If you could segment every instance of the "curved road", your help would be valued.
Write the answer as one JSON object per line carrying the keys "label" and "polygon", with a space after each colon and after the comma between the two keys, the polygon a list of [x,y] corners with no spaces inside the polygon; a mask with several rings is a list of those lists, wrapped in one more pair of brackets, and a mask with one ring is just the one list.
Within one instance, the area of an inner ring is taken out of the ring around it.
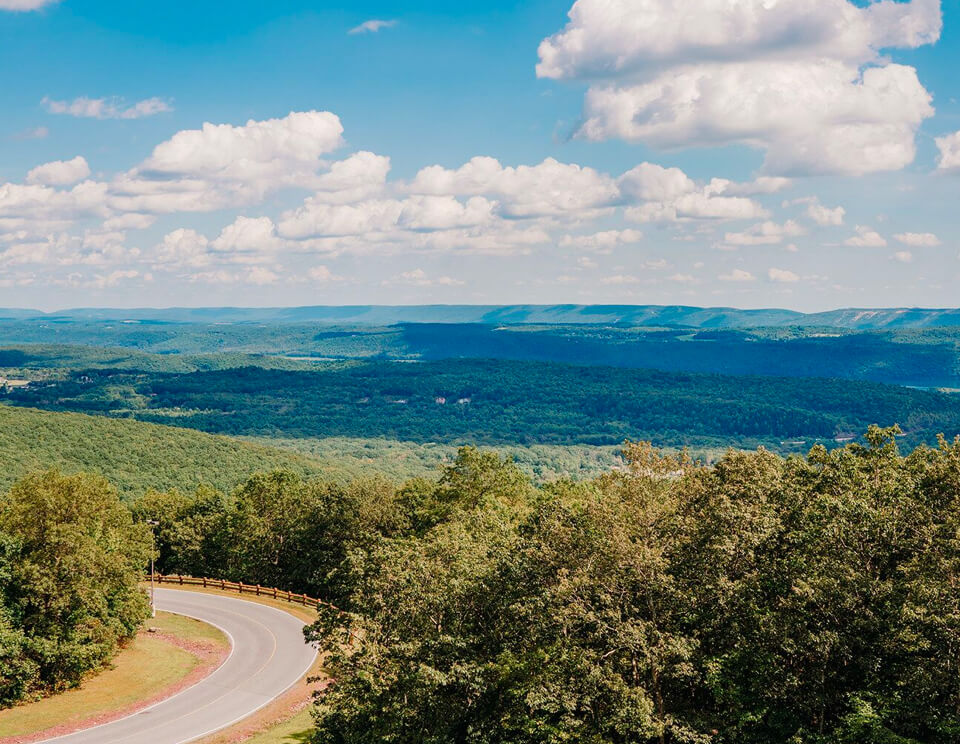
{"label": "curved road", "polygon": [[304,643],[303,623],[288,613],[265,605],[224,596],[158,588],[156,592],[157,609],[200,619],[218,627],[229,635],[233,645],[229,657],[216,671],[195,685],[161,702],[127,717],[96,727],[46,741],[68,744],[183,744],[219,730],[250,715],[273,700],[299,681],[316,659],[316,650]]}

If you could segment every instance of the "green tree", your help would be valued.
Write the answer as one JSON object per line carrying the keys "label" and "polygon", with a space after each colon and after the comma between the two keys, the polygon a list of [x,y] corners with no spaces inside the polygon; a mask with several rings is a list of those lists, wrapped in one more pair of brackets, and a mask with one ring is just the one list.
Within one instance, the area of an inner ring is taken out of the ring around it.
{"label": "green tree", "polygon": [[59,690],[79,682],[83,675],[107,662],[124,642],[131,638],[149,613],[148,599],[139,586],[152,549],[149,531],[135,523],[115,491],[103,478],[82,474],[65,476],[54,470],[22,479],[11,489],[0,510],[0,531],[8,536],[0,589],[5,611],[0,617],[0,631],[8,648],[12,639],[22,647],[20,678],[33,677],[28,687],[40,690]]}

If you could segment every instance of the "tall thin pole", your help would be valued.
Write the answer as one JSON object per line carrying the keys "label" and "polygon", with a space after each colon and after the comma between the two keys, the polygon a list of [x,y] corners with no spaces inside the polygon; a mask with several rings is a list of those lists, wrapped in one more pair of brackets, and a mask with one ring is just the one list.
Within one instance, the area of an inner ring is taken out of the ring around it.
{"label": "tall thin pole", "polygon": [[150,600],[152,617],[156,618],[155,589],[155,580],[154,582],[155,568],[156,538],[155,527],[160,523],[156,520],[147,520],[147,524],[150,524],[153,547],[151,554],[150,569]]}
{"label": "tall thin pole", "polygon": [[155,555],[151,554],[151,572],[150,576],[151,580],[151,605],[152,617],[156,617],[155,593],[154,574],[154,556]]}

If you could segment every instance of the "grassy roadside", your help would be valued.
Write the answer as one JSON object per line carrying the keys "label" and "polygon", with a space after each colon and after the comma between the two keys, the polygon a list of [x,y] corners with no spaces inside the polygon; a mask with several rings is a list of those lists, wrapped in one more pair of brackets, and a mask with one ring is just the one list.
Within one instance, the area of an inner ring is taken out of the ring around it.
{"label": "grassy roadside", "polygon": [[246,740],[243,744],[302,744],[309,742],[313,724],[309,708],[301,711],[289,720],[268,729]]}
{"label": "grassy roadside", "polygon": [[169,695],[205,667],[214,664],[229,647],[229,641],[220,631],[204,623],[188,618],[161,612],[148,625],[157,632],[143,631],[118,655],[109,668],[85,681],[82,686],[55,696],[0,712],[0,744],[29,741],[42,735],[59,735],[78,727],[102,723]]}

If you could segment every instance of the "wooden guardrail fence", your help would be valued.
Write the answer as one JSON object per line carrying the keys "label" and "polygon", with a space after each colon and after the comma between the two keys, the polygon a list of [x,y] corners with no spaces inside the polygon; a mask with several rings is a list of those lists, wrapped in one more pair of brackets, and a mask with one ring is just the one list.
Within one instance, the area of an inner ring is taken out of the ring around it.
{"label": "wooden guardrail fence", "polygon": [[325,607],[340,611],[331,604],[304,594],[300,594],[282,590],[272,587],[263,587],[258,584],[254,585],[241,582],[233,582],[220,579],[191,577],[178,574],[174,575],[155,574],[154,579],[157,585],[201,586],[205,588],[213,588],[228,591],[235,591],[239,593],[272,598],[316,609]]}

